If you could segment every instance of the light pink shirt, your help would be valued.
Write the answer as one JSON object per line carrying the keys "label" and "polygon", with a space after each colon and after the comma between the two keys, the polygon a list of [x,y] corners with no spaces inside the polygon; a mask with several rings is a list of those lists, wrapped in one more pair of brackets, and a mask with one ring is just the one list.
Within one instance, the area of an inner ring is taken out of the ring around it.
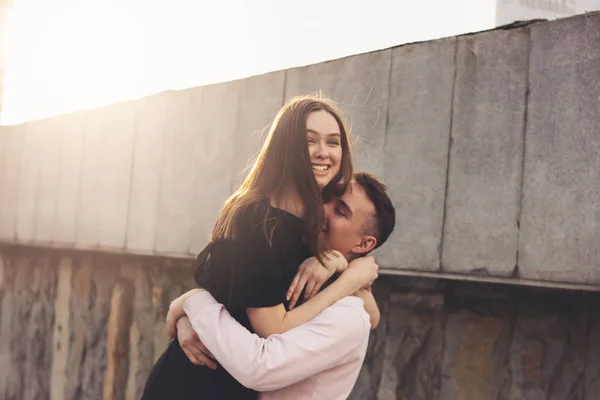
{"label": "light pink shirt", "polygon": [[365,357],[370,329],[370,319],[364,308],[364,301],[357,297],[345,297],[325,310],[311,321],[281,334],[272,335],[265,339],[253,334],[240,324],[208,292],[204,291],[189,298],[184,305],[184,309],[200,339],[225,369],[244,386],[262,392],[259,399],[292,399],[296,400],[321,399],[346,399],[355,383]]}

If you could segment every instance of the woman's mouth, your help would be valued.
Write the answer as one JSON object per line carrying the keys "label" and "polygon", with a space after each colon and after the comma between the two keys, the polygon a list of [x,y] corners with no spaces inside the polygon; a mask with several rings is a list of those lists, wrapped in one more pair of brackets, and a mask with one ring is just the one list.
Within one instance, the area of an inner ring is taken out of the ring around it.
{"label": "woman's mouth", "polygon": [[321,173],[325,173],[329,170],[330,166],[328,165],[326,165],[312,164],[312,168],[314,172]]}

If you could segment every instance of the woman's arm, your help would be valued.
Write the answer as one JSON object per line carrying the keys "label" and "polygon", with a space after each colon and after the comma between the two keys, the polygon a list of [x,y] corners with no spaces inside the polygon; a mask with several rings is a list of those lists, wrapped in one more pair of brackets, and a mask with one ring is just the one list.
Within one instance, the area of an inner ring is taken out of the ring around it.
{"label": "woman's arm", "polygon": [[372,330],[378,326],[380,319],[380,312],[378,306],[372,293],[370,289],[361,289],[354,295],[364,300],[364,307],[365,311],[369,314],[371,327]]}
{"label": "woman's arm", "polygon": [[311,320],[321,312],[341,298],[352,295],[362,288],[371,284],[377,277],[378,266],[372,257],[362,257],[351,262],[346,270],[338,279],[325,289],[300,306],[286,312],[284,305],[280,304],[273,307],[255,308],[247,308],[248,317],[255,332],[262,337],[267,337],[274,334],[280,334],[305,323]]}

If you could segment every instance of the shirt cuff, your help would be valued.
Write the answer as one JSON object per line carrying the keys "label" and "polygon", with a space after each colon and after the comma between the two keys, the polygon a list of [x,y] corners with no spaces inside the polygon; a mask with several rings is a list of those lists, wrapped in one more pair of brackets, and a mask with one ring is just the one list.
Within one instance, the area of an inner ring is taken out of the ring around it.
{"label": "shirt cuff", "polygon": [[196,313],[200,312],[204,308],[211,305],[219,304],[209,292],[204,290],[198,293],[197,293],[190,297],[184,302],[183,307],[185,313],[189,316]]}

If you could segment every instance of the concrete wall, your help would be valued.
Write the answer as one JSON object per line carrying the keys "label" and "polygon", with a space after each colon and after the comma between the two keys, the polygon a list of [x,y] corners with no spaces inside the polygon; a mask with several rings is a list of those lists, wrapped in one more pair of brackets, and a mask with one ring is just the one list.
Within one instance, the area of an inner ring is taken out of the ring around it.
{"label": "concrete wall", "polygon": [[600,146],[600,85],[600,13],[573,18],[414,44],[216,85],[164,93],[95,110],[0,129],[0,240],[4,243],[190,258],[203,247],[222,203],[243,178],[240,172],[260,147],[260,135],[287,97],[320,89],[341,102],[348,115],[357,143],[357,166],[379,174],[387,182],[398,211],[398,227],[389,242],[377,255],[379,263],[393,272],[433,274],[437,276],[527,283],[574,284],[599,289],[600,192],[598,186],[600,163],[597,156]]}
{"label": "concrete wall", "polygon": [[[368,355],[350,399],[470,400],[517,399],[596,400],[600,385],[600,293],[539,290],[515,286],[392,277],[381,277],[374,289],[382,314],[380,326],[371,336]],[[156,257],[124,256],[62,250],[36,250],[26,247],[0,247],[0,398],[7,400],[26,399],[117,399],[138,400],[150,367],[168,343],[164,323],[169,301],[190,286],[192,267],[186,260]]]}

